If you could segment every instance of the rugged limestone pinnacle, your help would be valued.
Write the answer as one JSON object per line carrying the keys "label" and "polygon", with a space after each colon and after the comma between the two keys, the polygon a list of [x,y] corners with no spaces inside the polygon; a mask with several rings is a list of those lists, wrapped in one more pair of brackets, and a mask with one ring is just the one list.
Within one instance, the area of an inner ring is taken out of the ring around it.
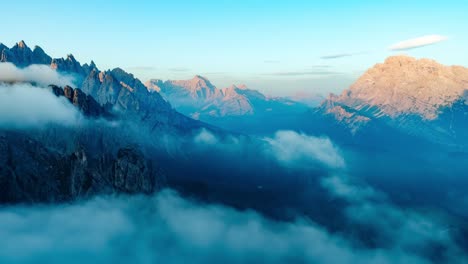
{"label": "rugged limestone pinnacle", "polygon": [[375,106],[381,110],[381,114],[393,117],[408,114],[415,114],[431,120],[436,118],[440,108],[451,104],[462,96],[468,87],[468,69],[458,66],[445,66],[440,64],[433,60],[427,59],[417,59],[406,56],[393,56],[386,59],[384,63],[378,64],[371,68],[365,73],[347,90],[334,100],[338,102],[358,109],[364,107],[364,105]]}
{"label": "rugged limestone pinnacle", "polygon": [[21,40],[21,41],[17,43],[17,46],[20,48],[27,48],[27,46],[25,42],[23,41],[25,40]]}

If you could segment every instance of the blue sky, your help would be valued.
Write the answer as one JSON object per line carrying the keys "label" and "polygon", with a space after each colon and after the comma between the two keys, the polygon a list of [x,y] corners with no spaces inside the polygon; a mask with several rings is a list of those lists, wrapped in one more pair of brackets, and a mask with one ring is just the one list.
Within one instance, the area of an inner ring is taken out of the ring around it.
{"label": "blue sky", "polygon": [[[93,59],[100,69],[121,67],[133,73],[144,81],[150,78],[171,79],[187,79],[196,74],[207,76],[216,86],[223,87],[235,83],[242,83],[271,94],[284,95],[299,92],[321,93],[340,92],[369,67],[391,55],[402,54],[435,59],[442,63],[468,66],[467,1],[400,1],[351,1],[302,1],[298,0],[280,1],[252,0],[220,1],[196,0],[108,1],[91,0],[71,1],[45,1],[23,0],[19,2],[10,1],[2,3],[2,30],[0,34],[0,41],[10,46],[23,38],[29,46],[39,45],[54,57],[62,57],[71,52],[83,63]],[[448,37],[445,41],[429,46],[403,51],[389,51],[389,47],[398,42],[428,35],[438,35]],[[321,58],[340,54],[355,54],[351,56],[332,59]]]}

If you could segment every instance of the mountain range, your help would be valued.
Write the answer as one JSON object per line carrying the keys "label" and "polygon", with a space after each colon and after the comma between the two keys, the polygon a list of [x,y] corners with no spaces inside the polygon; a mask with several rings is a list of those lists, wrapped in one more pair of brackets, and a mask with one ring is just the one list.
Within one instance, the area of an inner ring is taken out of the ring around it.
{"label": "mountain range", "polygon": [[[59,87],[53,83],[47,88],[40,87],[36,89],[47,89],[57,97],[62,97],[82,114],[85,120],[76,126],[70,126],[55,124],[25,130],[6,127],[0,129],[0,202],[27,202],[40,201],[44,202],[63,201],[91,196],[98,193],[124,192],[129,193],[152,192],[164,183],[160,156],[153,150],[164,143],[161,138],[170,135],[174,137],[192,134],[202,128],[218,132],[218,129],[185,116],[174,110],[168,102],[157,93],[149,92],[143,84],[132,75],[118,68],[106,71],[100,71],[93,62],[82,65],[71,54],[65,58],[53,59],[37,46],[32,50],[22,41],[10,48],[0,44],[1,63],[12,63],[20,69],[36,64],[45,65],[62,74],[73,77],[77,89],[69,86]],[[8,81],[3,90],[16,83]],[[33,81],[29,85],[37,85]]]}
{"label": "mountain range", "polygon": [[[206,78],[197,75],[192,80],[172,81],[151,80],[146,83],[148,89],[159,93],[179,111],[189,116],[226,129],[251,134],[270,134],[279,129],[291,129],[319,135],[326,135],[348,144],[380,146],[391,149],[393,144],[384,144],[383,139],[395,144],[393,148],[400,147],[408,142],[419,142],[425,145],[437,145],[459,150],[465,149],[468,143],[466,136],[468,129],[465,121],[468,110],[465,102],[468,95],[468,69],[460,66],[444,66],[431,59],[417,59],[403,55],[389,57],[382,63],[377,64],[364,73],[350,88],[345,90],[339,95],[332,94],[317,105],[298,102],[305,96],[297,96],[289,98],[269,97],[244,85],[234,85],[228,88],[218,89]],[[312,100],[320,100],[320,97],[312,97]]]}
{"label": "mountain range", "polygon": [[152,79],[146,83],[148,89],[159,93],[168,101],[173,105],[176,110],[193,118],[233,131],[243,132],[251,134],[258,131],[258,121],[261,120],[263,127],[268,127],[267,132],[279,129],[290,119],[297,115],[306,111],[308,107],[307,105],[290,99],[285,97],[270,97],[263,94],[257,90],[250,89],[245,85],[233,85],[226,88],[220,89],[213,85],[207,78],[198,75],[189,80],[172,80],[164,81],[157,79]]}
{"label": "mountain range", "polygon": [[[56,72],[74,77],[74,88],[70,86],[61,87],[53,83],[46,89],[79,111],[87,121],[72,128],[58,124],[36,129],[22,130],[0,128],[0,202],[64,201],[104,193],[150,193],[165,185],[165,178],[204,172],[211,175],[214,165],[206,164],[194,158],[192,144],[200,141],[217,144],[210,132],[225,138],[233,131],[251,135],[269,135],[281,129],[294,130],[314,135],[326,136],[342,146],[362,150],[372,149],[421,152],[455,151],[465,153],[468,143],[466,118],[468,111],[466,103],[468,84],[468,69],[458,66],[444,66],[432,60],[398,56],[388,58],[385,62],[372,67],[349,88],[340,95],[331,95],[316,107],[285,98],[269,97],[244,85],[235,85],[221,90],[204,77],[196,76],[192,80],[172,81],[150,80],[145,84],[120,68],[102,71],[92,62],[82,65],[71,54],[64,58],[53,59],[37,46],[31,49],[22,41],[10,48],[0,44],[0,62],[13,64],[20,69],[34,64],[45,65]],[[258,147],[263,141],[252,137],[250,143]]]}

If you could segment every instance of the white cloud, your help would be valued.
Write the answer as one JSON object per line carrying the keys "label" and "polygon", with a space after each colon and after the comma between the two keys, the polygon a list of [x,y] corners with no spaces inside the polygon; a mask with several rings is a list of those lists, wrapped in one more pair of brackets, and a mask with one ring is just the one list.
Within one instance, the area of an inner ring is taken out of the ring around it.
{"label": "white cloud", "polygon": [[35,87],[29,84],[18,84],[10,85],[0,84],[0,128],[24,128],[39,127],[47,124],[54,123],[64,125],[73,125],[77,123],[81,117],[80,113],[74,107],[66,98],[55,96],[51,91],[46,88]]}
{"label": "white cloud", "polygon": [[72,76],[67,75],[63,75],[52,69],[46,65],[31,65],[25,68],[18,68],[11,63],[0,63],[0,82],[6,82],[10,83],[19,82],[28,82],[35,83],[42,86],[47,86],[51,84],[62,86],[68,85],[73,87],[74,79]]}
{"label": "white cloud", "polygon": [[338,148],[327,138],[319,138],[297,133],[293,131],[278,131],[273,138],[266,138],[265,140],[270,144],[271,152],[280,163],[289,167],[294,167],[301,168],[315,166],[318,164],[323,164],[330,168],[343,168],[345,163],[339,152]]}
{"label": "white cloud", "polygon": [[341,58],[348,57],[356,55],[355,53],[342,53],[338,54],[336,54],[326,55],[319,58],[323,59],[337,59]]}
{"label": "white cloud", "polygon": [[207,130],[203,128],[194,138],[195,143],[202,144],[210,145],[214,145],[219,142],[218,141],[217,137],[213,134]]}
{"label": "white cloud", "polygon": [[406,40],[395,44],[389,47],[390,50],[395,51],[408,50],[422,47],[438,43],[444,41],[448,39],[446,36],[436,35],[427,35],[429,36],[425,36],[417,38]]}
{"label": "white cloud", "polygon": [[46,207],[13,207],[0,209],[0,261],[4,263],[77,263],[90,262],[107,263],[112,262],[129,263],[221,263],[365,263],[408,263],[417,264],[430,262],[414,252],[403,250],[396,245],[389,248],[367,248],[354,245],[353,241],[339,235],[330,233],[325,229],[311,222],[300,220],[288,223],[269,220],[251,211],[238,211],[225,206],[200,204],[182,198],[170,191],[164,191],[153,197],[142,196],[97,198],[81,204]]}

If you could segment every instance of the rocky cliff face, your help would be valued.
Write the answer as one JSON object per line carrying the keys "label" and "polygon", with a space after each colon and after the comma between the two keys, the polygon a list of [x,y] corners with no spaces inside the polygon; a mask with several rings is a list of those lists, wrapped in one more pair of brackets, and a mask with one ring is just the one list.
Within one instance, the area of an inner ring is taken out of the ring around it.
{"label": "rocky cliff face", "polygon": [[338,97],[334,99],[335,101],[358,109],[362,109],[366,107],[376,107],[376,116],[384,116],[397,117],[403,115],[414,114],[428,120],[432,120],[436,119],[441,108],[450,105],[455,101],[463,96],[468,87],[468,69],[458,66],[444,66],[432,60],[426,59],[422,59],[418,60],[414,58],[403,56],[390,57],[382,64],[378,64],[371,68],[352,85],[349,89],[345,91]]}
{"label": "rocky cliff face", "polygon": [[66,86],[63,88],[53,85],[49,85],[52,91],[56,96],[63,96],[65,97],[86,116],[91,117],[99,117],[110,118],[112,115],[111,110],[106,108],[106,107],[101,105],[91,96],[84,93],[81,89],[75,88],[75,89],[69,86]]}
{"label": "rocky cliff face", "polygon": [[82,112],[87,122],[83,122],[79,127],[66,127],[59,124],[25,130],[5,129],[0,129],[0,203],[35,202],[49,202],[66,201],[84,198],[98,194],[121,193],[149,193],[154,191],[163,184],[163,176],[160,171],[156,159],[144,153],[141,146],[133,144],[125,127],[111,127],[105,121],[125,121],[110,108],[102,106],[91,96],[86,94],[79,89],[66,86],[62,88],[51,84],[49,91],[59,97],[66,97],[69,103]]}
{"label": "rocky cliff face", "polygon": [[[111,148],[95,150],[90,154],[90,146],[78,144],[70,154],[54,149],[54,142],[45,143],[26,133],[1,131],[0,136],[0,203],[35,202],[52,202],[74,200],[88,197],[98,194],[105,194],[122,192],[127,193],[150,193],[156,190],[162,183],[163,175],[149,165],[151,161],[137,147],[122,147],[114,153]],[[71,136],[68,143],[73,145],[78,143]]]}
{"label": "rocky cliff face", "polygon": [[468,108],[465,101],[468,88],[468,69],[458,66],[444,66],[432,60],[424,59],[417,59],[405,56],[395,56],[387,59],[384,63],[375,65],[362,76],[347,90],[338,96],[332,94],[318,109],[317,114],[332,116],[335,121],[351,130],[354,134],[377,120],[408,134],[420,137],[440,144],[451,145],[466,144],[467,142],[460,141],[460,132],[455,130],[454,127],[463,128],[460,120],[453,117],[468,114]]}
{"label": "rocky cliff face", "polygon": [[156,136],[167,134],[175,136],[192,133],[192,130],[208,126],[178,113],[157,93],[150,93],[142,83],[132,75],[118,68],[107,71],[100,71],[93,62],[82,66],[71,54],[64,59],[52,59],[38,46],[32,52],[24,42],[20,42],[10,49],[0,44],[1,62],[13,62],[17,67],[26,67],[32,64],[46,64],[58,71],[72,74],[78,77],[77,88],[66,86],[62,88],[54,85],[49,86],[50,91],[57,96],[67,98],[68,102],[82,112],[86,121],[73,128],[56,124],[25,130],[0,129],[0,203],[65,201],[83,198],[102,193],[151,193],[164,184],[160,160],[160,156],[149,154],[149,149],[155,150],[160,142]]}

